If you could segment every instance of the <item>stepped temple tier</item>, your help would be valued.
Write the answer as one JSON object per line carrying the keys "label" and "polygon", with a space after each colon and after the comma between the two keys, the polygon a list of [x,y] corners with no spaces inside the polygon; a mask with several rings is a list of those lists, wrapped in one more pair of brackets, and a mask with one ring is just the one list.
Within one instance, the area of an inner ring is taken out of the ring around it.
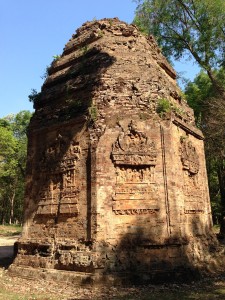
{"label": "stepped temple tier", "polygon": [[115,18],[89,22],[82,25],[67,43],[61,56],[55,58],[48,70],[48,76],[34,102],[35,112],[30,124],[28,135],[29,139],[27,165],[24,225],[22,236],[18,243],[18,253],[13,264],[10,268],[10,272],[26,276],[38,275],[83,283],[110,279],[112,283],[130,279],[147,281],[159,276],[163,278],[168,277],[184,276],[194,271],[209,268],[216,262],[212,255],[217,243],[212,231],[212,221],[205,163],[203,135],[195,125],[193,112],[182,97],[176,82],[176,74],[161,52],[152,36],[147,37],[141,34],[134,25],[129,25]]}

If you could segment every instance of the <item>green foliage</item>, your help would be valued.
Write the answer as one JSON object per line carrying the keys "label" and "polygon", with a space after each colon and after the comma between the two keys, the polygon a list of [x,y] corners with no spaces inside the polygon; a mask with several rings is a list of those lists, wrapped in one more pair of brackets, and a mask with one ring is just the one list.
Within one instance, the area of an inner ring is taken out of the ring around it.
{"label": "green foliage", "polygon": [[[199,74],[195,78],[192,83],[190,80],[186,85],[185,90],[185,96],[189,105],[193,108],[197,124],[201,126],[206,122],[205,118],[203,114],[208,114],[210,103],[212,98],[216,97],[221,98],[218,95],[217,91],[213,85],[205,71],[201,70]],[[213,75],[221,86],[225,88],[225,70],[223,67],[218,70],[213,71]]]}
{"label": "green foliage", "polygon": [[29,101],[35,104],[39,102],[41,98],[41,93],[36,91],[37,90],[33,89],[32,88],[31,93],[28,97]]}
{"label": "green foliage", "polygon": [[89,50],[88,45],[85,45],[82,47],[81,48],[82,55],[88,54],[87,53]]}
{"label": "green foliage", "polygon": [[61,57],[61,55],[53,55],[53,61],[56,61],[60,59]]}
{"label": "green foliage", "polygon": [[22,229],[21,225],[17,225],[13,224],[14,225],[0,225],[0,236],[6,236],[4,237],[12,236],[16,235],[21,234],[22,230]]}
{"label": "green foliage", "polygon": [[44,73],[41,77],[40,75],[41,79],[46,80],[47,78],[50,74],[50,70],[52,65],[55,61],[54,59],[51,65],[47,65],[45,69]]}
{"label": "green foliage", "polygon": [[61,55],[53,55],[53,60],[50,65],[47,65],[45,69],[44,74],[40,77],[44,80],[48,79],[47,78],[51,73],[50,74],[51,70],[51,69],[55,62],[57,62],[61,57]]}
{"label": "green foliage", "polygon": [[24,189],[25,168],[26,162],[26,156],[27,138],[26,134],[31,114],[29,111],[22,111],[16,115],[11,115],[4,118],[0,119],[0,223],[10,223],[17,220],[21,223],[22,213],[22,208]]}
{"label": "green foliage", "polygon": [[143,30],[149,34],[152,34],[156,36],[160,45],[162,46],[163,52],[169,56],[174,56],[178,59],[182,57],[185,53],[187,51],[193,55],[206,66],[209,62],[210,66],[221,64],[224,60],[224,44],[225,40],[224,33],[224,26],[225,4],[224,0],[217,0],[213,1],[207,0],[137,0],[138,5],[136,12],[135,23]]}
{"label": "green foliage", "polygon": [[177,115],[182,116],[186,113],[184,111],[181,107],[174,105],[172,105],[172,111]]}
{"label": "green foliage", "polygon": [[161,116],[165,113],[171,112],[172,108],[171,103],[169,102],[170,101],[164,98],[160,99],[159,98],[158,104],[156,110],[157,113]]}
{"label": "green foliage", "polygon": [[[195,78],[193,82],[189,82],[186,86],[185,91],[187,102],[194,110],[197,125],[201,128],[205,136],[205,144],[206,158],[210,195],[214,222],[217,223],[225,214],[225,155],[224,157],[225,149],[225,103],[224,98],[220,96],[207,75],[205,71],[201,71]],[[225,72],[224,68],[221,68],[213,72],[213,75],[220,84],[220,86],[225,87]]]}
{"label": "green foliage", "polygon": [[187,136],[182,136],[184,135],[180,136],[180,142],[183,143],[187,138]]}
{"label": "green foliage", "polygon": [[184,113],[184,111],[179,107],[174,104],[173,104],[168,100],[164,98],[162,98],[158,100],[157,109],[156,107],[156,112],[162,117],[166,114],[172,112],[176,113],[174,114],[183,115]]}
{"label": "green foliage", "polygon": [[110,26],[114,25],[113,24],[113,22],[110,18],[109,21]]}
{"label": "green foliage", "polygon": [[212,88],[212,84],[207,74],[202,70],[195,78],[193,82],[188,82],[185,88],[185,92],[187,101],[189,105],[193,108],[196,120],[196,123],[199,125],[201,122],[203,107],[206,103],[206,100],[210,97],[208,96],[212,96],[213,92]]}
{"label": "green foliage", "polygon": [[92,103],[92,105],[88,108],[90,119],[91,121],[95,123],[97,119],[98,115],[98,111],[96,106]]}
{"label": "green foliage", "polygon": [[219,224],[221,215],[222,208],[221,205],[221,200],[220,189],[217,171],[217,163],[218,159],[217,157],[213,157],[213,153],[210,154],[208,150],[210,149],[207,149],[207,162],[208,180],[209,184],[210,196],[212,211],[213,220],[214,224]]}
{"label": "green foliage", "polygon": [[65,101],[66,105],[65,105],[64,109],[61,110],[59,114],[59,120],[63,121],[64,120],[68,120],[82,113],[84,113],[87,111],[89,104],[89,100],[83,99],[82,100],[75,98],[75,95],[73,91],[73,85],[67,84],[65,99]]}
{"label": "green foliage", "polygon": [[27,133],[27,127],[30,121],[31,115],[32,115],[30,111],[24,110],[22,111],[21,111],[14,116],[12,120],[12,127],[15,137],[19,139],[19,138],[23,138]]}
{"label": "green foliage", "polygon": [[86,101],[82,101],[77,99],[72,99],[73,95],[69,93],[67,93],[67,96],[72,98],[67,99],[66,102],[67,105],[66,106],[63,110],[60,111],[59,116],[59,121],[63,121],[68,120],[86,111],[87,109],[87,105]]}
{"label": "green foliage", "polygon": [[[178,60],[184,56],[193,57],[198,64],[206,71],[213,84],[220,89],[219,82],[214,77],[212,73],[213,69],[218,68],[225,64],[225,31],[224,27],[225,5],[225,0],[217,0],[213,1],[209,0],[135,0],[138,4],[134,23],[143,31],[148,34],[153,34],[156,38],[163,52],[166,57],[173,57]],[[224,93],[224,88],[221,92]]]}
{"label": "green foliage", "polygon": [[99,37],[103,37],[104,35],[104,33],[101,29],[99,32],[98,30],[98,35]]}

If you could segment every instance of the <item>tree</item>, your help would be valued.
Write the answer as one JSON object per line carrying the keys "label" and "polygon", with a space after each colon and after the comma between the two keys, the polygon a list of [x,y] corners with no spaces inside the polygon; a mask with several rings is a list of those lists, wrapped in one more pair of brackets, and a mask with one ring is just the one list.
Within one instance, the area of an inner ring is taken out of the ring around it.
{"label": "tree", "polygon": [[214,95],[211,82],[210,82],[209,78],[206,73],[202,70],[201,70],[199,74],[195,77],[194,81],[192,82],[189,81],[186,85],[185,89],[185,93],[187,98],[188,104],[193,108],[195,116],[195,119],[198,126],[202,127],[202,123],[203,113],[205,112],[204,108],[206,107],[207,99],[208,99]]}
{"label": "tree", "polygon": [[[1,157],[0,164],[0,182],[2,201],[2,205],[1,210],[2,214],[1,218],[2,224],[5,220],[5,217],[8,212],[9,215],[9,209],[12,216],[12,211],[15,194],[15,189],[12,187],[16,185],[15,184],[14,180],[16,176],[15,171],[16,164],[15,155],[17,147],[17,143],[15,137],[14,139],[13,133],[11,129],[10,123],[5,120],[3,120],[2,124],[4,125],[0,127],[0,147],[1,151],[0,156]],[[10,222],[11,224],[11,217]]]}
{"label": "tree", "polygon": [[11,223],[17,220],[21,222],[22,214],[23,197],[25,173],[26,155],[26,148],[27,142],[26,131],[31,115],[30,111],[22,111],[16,115],[11,115],[4,118],[0,119],[0,223]]}
{"label": "tree", "polygon": [[[192,57],[199,66],[205,71],[195,78],[194,83],[189,83],[186,89],[187,98],[189,103],[194,109],[197,123],[203,131],[206,137],[206,155],[211,187],[212,182],[217,183],[219,188],[222,207],[221,228],[221,234],[225,235],[225,138],[224,134],[225,130],[225,46],[225,0],[135,0],[138,4],[134,23],[147,34],[153,34],[157,40],[162,49],[163,54],[168,58],[174,58],[179,60],[183,57]],[[211,191],[215,193],[216,189],[211,188]]]}
{"label": "tree", "polygon": [[[212,202],[214,217],[218,219],[220,211],[220,219],[221,227],[220,231],[221,235],[225,236],[225,102],[223,98],[219,97],[206,73],[202,71],[196,76],[193,82],[189,82],[186,86],[185,93],[189,105],[194,109],[197,123],[204,133],[205,137],[205,143],[207,167],[209,180],[210,197]],[[220,70],[214,72],[214,75],[218,82],[225,88],[225,72],[224,68],[220,68]]]}
{"label": "tree", "polygon": [[225,99],[225,90],[218,80],[215,76],[214,71],[225,65],[225,0],[161,0],[135,0],[138,4],[136,11],[136,16],[134,22],[139,27],[147,34],[153,34],[156,38],[165,56],[170,58],[173,57],[178,60],[184,56],[188,57],[192,56],[201,68],[205,70],[216,91]]}

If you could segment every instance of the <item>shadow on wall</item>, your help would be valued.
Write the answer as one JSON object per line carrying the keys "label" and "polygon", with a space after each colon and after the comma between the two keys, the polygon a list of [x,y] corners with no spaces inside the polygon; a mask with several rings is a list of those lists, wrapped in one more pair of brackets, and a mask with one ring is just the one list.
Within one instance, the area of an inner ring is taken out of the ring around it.
{"label": "shadow on wall", "polygon": [[[101,77],[106,72],[107,68],[113,64],[116,60],[116,58],[103,51],[96,46],[85,51],[81,49],[84,53],[76,58],[66,62],[63,65],[55,66],[54,61],[51,68],[50,76],[46,80],[43,86],[41,95],[35,104],[36,112],[33,118],[40,117],[39,109],[44,108],[41,114],[41,117],[46,116],[44,126],[48,123],[56,123],[69,120],[83,114],[88,114],[87,109],[92,105],[96,104],[92,102],[93,96],[93,92],[98,90],[98,87],[102,84]],[[50,77],[56,72],[60,72],[62,73],[55,78]]]}
{"label": "shadow on wall", "polygon": [[0,246],[0,268],[6,268],[6,270],[13,261],[15,257],[15,255],[14,255],[16,248],[12,245],[8,246]]}
{"label": "shadow on wall", "polygon": [[[78,230],[79,225],[87,239],[91,239],[91,228],[93,220],[91,220],[91,181],[92,167],[90,149],[86,149],[82,156],[85,177],[79,178],[87,182],[86,191],[86,197],[82,205],[86,207],[87,221],[87,228],[76,223],[79,216],[76,210],[74,215],[67,213],[61,213],[64,199],[65,183],[64,176],[68,171],[62,163],[70,150],[72,139],[83,131],[88,137],[87,125],[90,132],[98,113],[96,104],[92,101],[101,83],[101,77],[116,59],[96,48],[92,48],[75,60],[68,62],[59,68],[67,68],[66,72],[54,79],[48,78],[43,86],[41,99],[35,105],[36,111],[32,120],[29,133],[30,139],[28,153],[26,198],[25,207],[25,221],[33,222],[33,234],[35,235],[35,226],[41,224],[45,231],[41,233],[44,238],[55,239],[58,225],[66,223],[68,218],[74,218],[74,225],[73,230]],[[117,245],[111,245],[103,242],[100,246],[100,253],[99,269],[106,267],[106,274],[112,274],[121,281],[134,283],[145,282],[178,280],[182,281],[198,277],[201,270],[211,263],[218,249],[216,241],[210,231],[201,219],[197,217],[189,220],[189,230],[186,230],[187,223],[181,225],[181,230],[174,231],[169,235],[165,234],[167,224],[166,220],[157,224],[157,216],[149,214],[137,216],[135,222],[128,225],[126,230],[119,238]],[[48,251],[39,250],[38,242],[33,244],[35,248],[31,255],[36,252],[41,256],[41,251],[48,255]],[[81,199],[75,194],[74,210],[80,203]],[[34,136],[32,129],[41,129],[40,134],[36,132]],[[67,174],[67,184],[69,184],[71,175]],[[178,217],[181,212],[177,211],[172,214]],[[49,192],[53,195],[50,202],[48,198]],[[31,245],[21,245],[27,250]],[[72,146],[78,146],[78,138]],[[38,208],[42,209],[41,213],[37,214]],[[114,217],[124,218],[124,215]],[[72,158],[76,159],[77,153]],[[76,237],[75,231],[72,238]],[[52,68],[54,75],[54,64]],[[55,71],[60,71],[56,67]],[[74,168],[70,166],[70,171]]]}
{"label": "shadow on wall", "polygon": [[[151,216],[143,219],[137,218],[136,223],[131,226],[137,230],[125,233],[121,238],[116,246],[112,246],[107,244],[102,247],[102,257],[105,257],[105,263],[107,267],[106,274],[112,274],[117,282],[128,284],[158,283],[167,282],[187,282],[199,279],[206,273],[218,271],[224,263],[224,257],[219,254],[221,249],[215,237],[209,229],[201,220],[201,218],[195,218],[189,225],[188,235],[185,231],[185,227],[181,234],[177,233],[172,235],[168,238],[165,238],[164,231],[165,224],[161,224],[161,231],[157,230],[157,235],[152,234],[153,227],[149,226],[148,230],[143,229],[143,223],[148,221]],[[196,220],[198,223],[196,229]]]}
{"label": "shadow on wall", "polygon": [[[78,146],[81,133],[84,132],[84,138],[89,139],[88,129],[92,128],[98,113],[96,105],[93,100],[95,92],[102,83],[101,78],[108,68],[115,62],[115,58],[95,47],[85,51],[84,50],[82,55],[58,67],[53,64],[50,71],[50,75],[46,80],[42,88],[41,96],[35,104],[36,110],[30,124],[27,169],[26,195],[25,208],[25,222],[30,221],[39,224],[46,224],[46,231],[44,235],[51,238],[55,237],[55,232],[54,228],[56,224],[65,222],[68,217],[76,217],[77,212],[73,215],[67,214],[61,215],[60,211],[63,201],[64,188],[63,175],[74,166],[62,167],[62,163],[70,150],[71,144]],[[43,213],[37,214],[38,209],[42,206],[48,205],[48,199],[46,199],[48,193],[55,193],[55,202],[54,207],[49,205]],[[59,71],[64,69],[65,67],[66,71],[52,79],[51,75]],[[81,153],[83,160],[87,159],[88,153]],[[87,186],[87,197],[90,198],[90,190],[90,186]],[[34,132],[38,129],[41,133]],[[77,141],[73,142],[74,136]],[[90,203],[90,199],[86,202]]]}

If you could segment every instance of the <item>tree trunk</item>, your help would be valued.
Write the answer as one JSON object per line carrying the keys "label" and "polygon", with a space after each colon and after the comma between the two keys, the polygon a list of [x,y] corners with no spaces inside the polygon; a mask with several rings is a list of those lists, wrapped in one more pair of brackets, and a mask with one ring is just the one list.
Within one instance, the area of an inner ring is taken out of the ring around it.
{"label": "tree trunk", "polygon": [[3,211],[2,210],[0,223],[3,225],[4,225],[5,221],[5,212]]}
{"label": "tree trunk", "polygon": [[3,195],[2,202],[2,208],[1,215],[1,219],[0,221],[3,226],[6,222],[7,224],[7,201],[8,203],[6,195]]}
{"label": "tree trunk", "polygon": [[211,69],[207,69],[207,73],[215,90],[215,92],[219,94],[221,96],[222,96],[223,99],[225,99],[225,90],[223,86],[221,84],[217,79],[213,73],[213,71]]}
{"label": "tree trunk", "polygon": [[13,194],[10,199],[10,209],[9,224],[11,225],[13,223],[14,219],[14,204],[15,196],[15,192],[14,190]]}
{"label": "tree trunk", "polygon": [[219,184],[221,200],[221,210],[220,227],[220,235],[224,237],[225,237],[225,168],[222,161],[218,167],[217,171]]}

